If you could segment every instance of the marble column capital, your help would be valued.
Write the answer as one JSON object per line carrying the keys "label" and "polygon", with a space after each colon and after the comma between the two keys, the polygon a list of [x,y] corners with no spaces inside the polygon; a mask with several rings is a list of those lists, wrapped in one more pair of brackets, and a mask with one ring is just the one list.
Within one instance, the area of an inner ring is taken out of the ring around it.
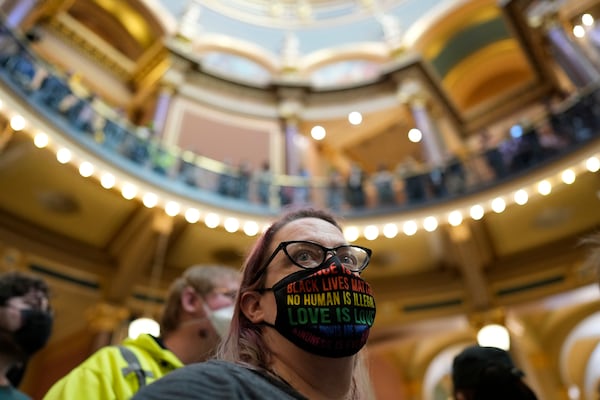
{"label": "marble column capital", "polygon": [[304,106],[301,101],[297,99],[290,98],[288,99],[284,99],[279,102],[278,109],[278,113],[281,118],[285,120],[286,123],[298,121],[297,120],[302,111]]}
{"label": "marble column capital", "polygon": [[537,4],[528,10],[527,17],[527,21],[530,26],[534,28],[543,28],[547,30],[560,24],[559,18],[560,4],[559,2],[551,1],[544,1]]}
{"label": "marble column capital", "polygon": [[397,97],[400,103],[403,104],[421,106],[425,106],[427,102],[428,95],[423,85],[419,81],[415,80],[410,80],[399,83],[397,91]]}

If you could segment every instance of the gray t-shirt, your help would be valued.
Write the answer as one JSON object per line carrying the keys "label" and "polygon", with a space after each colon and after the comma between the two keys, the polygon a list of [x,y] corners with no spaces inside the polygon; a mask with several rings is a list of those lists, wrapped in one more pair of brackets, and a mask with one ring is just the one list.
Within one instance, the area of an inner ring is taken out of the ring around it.
{"label": "gray t-shirt", "polygon": [[241,365],[223,361],[212,360],[205,362],[186,366],[178,369],[138,391],[132,400],[154,400],[205,399],[209,400],[228,399],[251,399],[306,400],[306,398],[286,383],[264,372],[253,370]]}

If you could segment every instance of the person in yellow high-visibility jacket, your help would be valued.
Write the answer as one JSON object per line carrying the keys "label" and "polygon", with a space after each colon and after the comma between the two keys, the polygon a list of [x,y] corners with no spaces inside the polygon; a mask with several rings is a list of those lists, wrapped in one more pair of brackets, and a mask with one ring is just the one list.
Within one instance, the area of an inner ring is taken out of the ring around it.
{"label": "person in yellow high-visibility jacket", "polygon": [[125,339],[120,346],[107,346],[99,350],[53,385],[45,396],[43,400],[67,400],[71,399],[102,400],[112,400],[129,399],[140,389],[183,365],[203,361],[211,356],[228,326],[231,317],[234,298],[239,287],[240,276],[238,271],[222,266],[195,266],[187,269],[171,286],[161,320],[161,338],[146,334],[142,334],[136,338]]}

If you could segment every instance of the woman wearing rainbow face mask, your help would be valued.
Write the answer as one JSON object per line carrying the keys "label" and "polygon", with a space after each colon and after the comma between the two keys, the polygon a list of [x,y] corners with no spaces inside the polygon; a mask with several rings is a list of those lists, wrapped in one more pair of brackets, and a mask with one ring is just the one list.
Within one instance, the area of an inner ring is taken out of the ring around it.
{"label": "woman wearing rainbow face mask", "polygon": [[337,221],[327,212],[310,209],[303,209],[287,214],[278,220],[260,237],[244,263],[242,280],[229,333],[221,345],[216,360],[185,367],[168,375],[142,390],[135,396],[134,400],[173,399],[253,399],[259,398],[296,399],[364,399],[370,396],[370,388],[360,351],[366,343],[375,315],[375,303],[369,284],[359,276],[369,263],[371,250],[348,244]]}

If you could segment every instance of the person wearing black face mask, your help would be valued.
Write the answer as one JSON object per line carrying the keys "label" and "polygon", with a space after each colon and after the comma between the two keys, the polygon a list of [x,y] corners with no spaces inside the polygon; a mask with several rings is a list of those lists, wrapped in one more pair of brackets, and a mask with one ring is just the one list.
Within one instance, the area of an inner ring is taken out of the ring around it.
{"label": "person wearing black face mask", "polygon": [[41,279],[19,273],[6,273],[0,277],[0,399],[19,400],[29,399],[29,397],[15,388],[9,379],[10,371],[23,366],[31,356],[44,347],[50,337],[52,328],[52,316],[49,305],[48,298],[49,289],[46,283]]}
{"label": "person wearing black face mask", "polygon": [[242,280],[229,333],[220,346],[216,359],[205,363],[186,366],[142,389],[134,396],[133,400],[188,399],[327,399],[366,400],[374,397],[367,373],[363,350],[375,319],[375,301],[370,285],[360,275],[370,262],[371,250],[347,242],[339,225],[332,215],[325,211],[307,208],[290,212],[277,220],[260,236],[244,263]]}

